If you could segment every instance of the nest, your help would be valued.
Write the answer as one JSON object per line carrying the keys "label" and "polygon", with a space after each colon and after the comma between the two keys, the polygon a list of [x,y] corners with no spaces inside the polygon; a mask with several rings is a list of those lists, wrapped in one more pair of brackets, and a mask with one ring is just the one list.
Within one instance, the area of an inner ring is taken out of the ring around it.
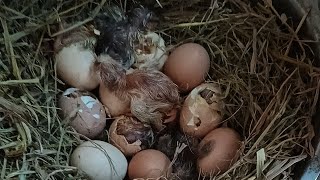
{"label": "nest", "polygon": [[[227,111],[223,125],[236,129],[241,135],[243,139],[241,158],[227,171],[214,179],[285,179],[293,177],[295,164],[315,154],[311,141],[314,135],[312,119],[319,98],[320,78],[320,69],[315,66],[311,45],[314,41],[303,39],[299,32],[308,13],[298,22],[293,22],[284,14],[279,14],[270,0],[262,1],[234,0],[230,1],[212,0],[194,0],[190,1],[166,0],[147,2],[145,3],[154,8],[155,12],[161,16],[161,24],[157,31],[165,40],[167,46],[174,47],[187,42],[196,42],[201,44],[208,50],[211,60],[211,68],[207,81],[215,81],[223,89]],[[53,39],[58,35],[90,22],[97,13],[108,7],[109,1],[84,1],[59,1],[22,0],[0,2],[1,33],[0,40],[0,152],[0,179],[81,179],[86,178],[68,163],[70,155],[75,147],[82,141],[77,133],[59,118],[56,98],[65,88],[57,77],[53,59]],[[58,31],[57,24],[62,20],[73,25],[62,31]],[[117,2],[120,7],[126,8],[126,1]]]}

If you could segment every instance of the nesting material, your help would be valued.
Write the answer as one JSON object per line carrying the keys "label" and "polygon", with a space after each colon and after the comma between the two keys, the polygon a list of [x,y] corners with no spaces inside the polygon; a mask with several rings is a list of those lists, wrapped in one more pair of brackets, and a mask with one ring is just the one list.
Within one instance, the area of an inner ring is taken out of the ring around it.
{"label": "nesting material", "polygon": [[[239,158],[229,169],[215,177],[215,179],[288,179],[294,177],[296,164],[315,154],[311,142],[314,132],[311,120],[319,100],[320,78],[320,69],[314,65],[315,59],[310,45],[314,45],[312,41],[300,36],[300,25],[304,24],[305,18],[301,18],[299,22],[293,22],[289,16],[278,12],[269,0],[262,1],[240,0],[192,0],[184,4],[179,0],[146,1],[162,18],[157,30],[166,43],[166,47],[176,47],[184,43],[195,42],[206,48],[210,58],[210,68],[205,81],[219,84],[225,106],[223,124],[237,131],[243,140]],[[74,130],[62,123],[62,119],[57,114],[57,94],[65,91],[54,68],[54,39],[64,33],[86,24],[90,24],[93,16],[109,7],[110,1],[76,1],[68,0],[60,1],[20,0],[18,1],[4,1],[0,3],[1,14],[0,19],[0,55],[1,80],[0,93],[0,179],[66,179],[86,179],[85,175],[73,167],[68,165],[71,153],[81,141]],[[173,173],[178,176],[189,172],[196,164],[178,160],[174,166]],[[62,30],[57,29],[59,20],[65,21],[72,26]],[[120,1],[122,8],[129,8],[133,1]],[[179,164],[186,164],[186,168],[177,166]],[[197,172],[195,177],[187,177],[191,179],[198,179]],[[151,92],[159,92],[158,88]]]}

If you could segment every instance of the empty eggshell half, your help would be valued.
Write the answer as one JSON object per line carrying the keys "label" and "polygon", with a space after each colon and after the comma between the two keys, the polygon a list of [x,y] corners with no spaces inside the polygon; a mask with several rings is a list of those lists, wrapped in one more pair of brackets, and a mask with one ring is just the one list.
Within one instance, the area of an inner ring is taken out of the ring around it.
{"label": "empty eggshell half", "polygon": [[70,120],[69,124],[79,133],[88,137],[89,138],[94,138],[102,132],[106,125],[106,114],[103,105],[99,101],[92,93],[74,88],[70,88],[64,91],[58,102],[58,107],[61,108],[61,115],[64,120]]}
{"label": "empty eggshell half", "polygon": [[132,156],[138,152],[145,149],[150,148],[153,143],[154,139],[154,135],[152,129],[150,125],[144,124],[133,117],[122,116],[118,116],[113,122],[110,127],[109,131],[110,143],[115,146],[122,151],[123,154],[127,156]]}
{"label": "empty eggshell half", "polygon": [[181,110],[180,117],[180,127],[183,132],[189,135],[201,138],[211,131],[219,126],[222,120],[222,116],[223,110],[224,105],[221,99],[221,91],[218,85],[213,83],[205,83],[200,85],[193,89],[187,97],[185,101]]}

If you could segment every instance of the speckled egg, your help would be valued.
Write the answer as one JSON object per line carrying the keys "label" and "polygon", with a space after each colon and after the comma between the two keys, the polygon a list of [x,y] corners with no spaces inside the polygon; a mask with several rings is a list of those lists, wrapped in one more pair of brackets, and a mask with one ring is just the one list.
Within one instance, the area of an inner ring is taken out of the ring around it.
{"label": "speckled egg", "polygon": [[79,133],[89,138],[94,138],[98,136],[102,132],[106,125],[106,118],[107,116],[104,108],[100,101],[93,94],[89,92],[80,90],[76,88],[70,88],[64,91],[58,102],[58,107],[61,108],[60,114],[64,121],[64,122],[68,121],[71,126]]}

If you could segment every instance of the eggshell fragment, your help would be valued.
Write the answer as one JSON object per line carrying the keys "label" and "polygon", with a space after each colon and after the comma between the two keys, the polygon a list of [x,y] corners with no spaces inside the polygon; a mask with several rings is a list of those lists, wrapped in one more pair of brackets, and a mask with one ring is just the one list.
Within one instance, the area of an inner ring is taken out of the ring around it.
{"label": "eggshell fragment", "polygon": [[214,176],[223,173],[229,169],[238,159],[240,155],[240,150],[241,144],[240,135],[234,130],[230,128],[217,128],[206,135],[199,145],[198,154],[198,158],[197,163],[198,171],[204,176]]}
{"label": "eggshell fragment", "polygon": [[58,102],[58,107],[61,108],[61,115],[64,120],[69,120],[70,125],[79,133],[88,137],[89,138],[94,138],[98,136],[102,132],[106,125],[106,114],[103,106],[95,96],[91,93],[86,91],[82,91],[76,88],[70,88],[64,91]]}
{"label": "eggshell fragment", "polygon": [[201,138],[203,137],[212,130],[218,127],[222,121],[222,117],[224,106],[221,96],[221,91],[218,85],[214,83],[203,83],[192,90],[190,94],[189,94],[184,102],[180,115],[180,122],[179,120],[181,130],[188,135],[197,137]]}
{"label": "eggshell fragment", "polygon": [[144,124],[133,117],[121,116],[115,119],[111,125],[109,131],[110,143],[119,149],[127,156],[131,156],[144,149],[150,148],[153,143],[154,139],[154,135],[151,126]]}
{"label": "eggshell fragment", "polygon": [[96,42],[95,37],[91,36],[89,32],[86,32],[85,28],[81,28],[83,29],[78,29],[69,33],[58,36],[55,42],[55,56],[56,68],[58,76],[66,83],[71,86],[77,88],[81,90],[86,90],[90,91],[94,89],[99,85],[100,79],[99,75],[95,66],[96,61],[94,52],[93,47]]}
{"label": "eggshell fragment", "polygon": [[129,163],[128,172],[129,179],[133,180],[134,179],[145,178],[143,179],[154,178],[167,177],[168,175],[172,173],[172,168],[170,165],[170,160],[166,155],[161,152],[157,150],[152,149],[148,149],[139,152],[135,155],[133,157]]}
{"label": "eggshell fragment", "polygon": [[77,167],[81,171],[88,175],[90,179],[95,180],[123,180],[125,176],[127,171],[128,163],[124,155],[115,147],[108,143],[97,140],[91,141],[87,141],[83,143],[76,148],[71,155],[70,160],[70,165]]}
{"label": "eggshell fragment", "polygon": [[143,35],[142,36],[139,40],[140,42],[136,45],[135,49],[136,59],[135,63],[133,65],[134,68],[141,69],[149,69],[162,70],[162,68],[164,64],[168,57],[165,50],[166,49],[164,40],[161,36],[153,32],[148,32],[147,34]]}
{"label": "eggshell fragment", "polygon": [[186,43],[176,48],[169,56],[164,65],[163,72],[168,76],[169,76],[172,81],[177,84],[181,92],[188,92],[197,86],[204,82],[210,67],[210,58],[208,53],[204,47],[198,44],[194,43]]}

